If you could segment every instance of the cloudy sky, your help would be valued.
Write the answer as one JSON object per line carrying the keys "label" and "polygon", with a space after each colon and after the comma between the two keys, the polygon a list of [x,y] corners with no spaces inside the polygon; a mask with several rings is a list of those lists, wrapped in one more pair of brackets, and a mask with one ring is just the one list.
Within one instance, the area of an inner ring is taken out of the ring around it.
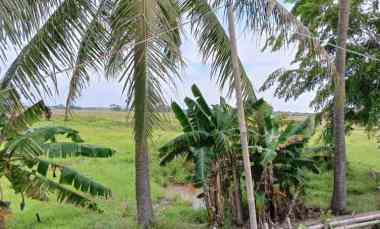
{"label": "cloudy sky", "polygon": [[[268,52],[261,52],[261,48],[264,43],[260,41],[259,35],[238,32],[238,39],[239,55],[259,97],[263,97],[272,104],[275,110],[282,111],[311,112],[313,110],[308,106],[313,94],[306,94],[295,101],[286,102],[273,97],[273,90],[269,90],[264,93],[257,91],[270,73],[279,68],[289,68],[295,49],[291,47],[274,53]],[[198,55],[196,43],[192,38],[190,34],[185,34],[186,38],[183,44],[182,51],[184,55],[187,65],[182,71],[182,81],[177,83],[177,89],[170,88],[166,89],[167,93],[167,98],[169,101],[174,100],[181,103],[186,96],[191,96],[190,89],[191,85],[195,83],[200,87],[206,98],[211,103],[217,103],[220,96],[224,94],[218,88],[214,82],[210,80],[208,64],[203,63],[200,56]],[[115,82],[104,81],[102,74],[96,73],[92,73],[93,78],[90,85],[83,93],[81,98],[77,101],[77,105],[82,106],[96,106],[107,107],[111,104],[116,104],[125,105],[125,96],[121,94],[122,88],[122,84]],[[59,77],[59,94],[52,98],[45,98],[50,105],[56,104],[64,104],[65,99],[68,89],[68,76],[62,73]],[[0,66],[4,70],[9,62]]]}

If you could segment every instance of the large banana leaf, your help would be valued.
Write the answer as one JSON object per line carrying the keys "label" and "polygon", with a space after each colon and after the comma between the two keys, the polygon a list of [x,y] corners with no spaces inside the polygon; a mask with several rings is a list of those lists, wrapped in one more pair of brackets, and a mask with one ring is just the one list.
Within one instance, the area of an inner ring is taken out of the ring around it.
{"label": "large banana leaf", "polygon": [[94,196],[102,196],[106,198],[111,197],[111,190],[100,184],[94,181],[72,169],[68,167],[64,166],[44,160],[40,160],[37,167],[37,172],[42,175],[46,177],[49,171],[55,175],[58,169],[60,173],[59,178],[59,183],[72,186],[76,189],[84,193],[88,193]]}
{"label": "large banana leaf", "polygon": [[25,194],[27,197],[43,201],[47,199],[47,192],[55,193],[57,196],[57,201],[61,203],[70,203],[79,206],[89,208],[95,210],[99,210],[95,202],[88,198],[59,184],[51,180],[32,171],[29,171],[19,166],[12,166],[6,173],[6,175],[16,193]]}
{"label": "large banana leaf", "polygon": [[89,157],[97,157],[104,158],[114,156],[112,155],[116,152],[114,150],[109,148],[91,145],[86,144],[70,143],[66,142],[63,142],[59,143],[47,143],[42,145],[42,146],[45,151],[46,156],[50,158],[57,158],[76,157],[80,156]]}
{"label": "large banana leaf", "polygon": [[202,131],[194,131],[188,132],[183,134],[179,136],[167,143],[159,149],[160,153],[161,160],[159,164],[164,165],[170,162],[178,156],[183,156],[191,153],[191,147],[195,148],[199,147],[204,146],[211,143],[212,139],[210,139],[209,133]]}
{"label": "large banana leaf", "polygon": [[211,118],[201,107],[197,102],[187,97],[186,97],[184,101],[188,108],[187,112],[190,122],[195,130],[201,130],[209,132],[213,130],[215,127],[214,123],[213,123]]}
{"label": "large banana leaf", "polygon": [[29,129],[27,134],[32,138],[41,143],[41,144],[49,141],[52,142],[56,142],[56,139],[57,135],[63,135],[67,138],[68,138],[74,142],[79,143],[84,141],[80,136],[78,131],[71,128],[66,127],[54,126],[51,126],[47,127],[35,128]]}
{"label": "large banana leaf", "polygon": [[209,148],[203,147],[202,148],[196,149],[192,148],[192,152],[194,159],[195,169],[194,180],[196,185],[201,186],[205,183],[208,176],[209,168],[210,164],[209,164],[212,159],[213,153]]}
{"label": "large banana leaf", "polygon": [[186,111],[183,111],[181,107],[175,102],[173,102],[171,106],[172,110],[175,115],[176,118],[180,123],[182,127],[184,132],[189,132],[193,130],[191,123],[188,117],[185,112]]}
{"label": "large banana leaf", "polygon": [[3,134],[7,137],[13,137],[26,129],[36,122],[40,120],[42,114],[46,111],[46,107],[43,101],[40,101],[18,114],[13,114],[15,113],[10,114],[9,113],[10,117],[5,126],[4,125]]}

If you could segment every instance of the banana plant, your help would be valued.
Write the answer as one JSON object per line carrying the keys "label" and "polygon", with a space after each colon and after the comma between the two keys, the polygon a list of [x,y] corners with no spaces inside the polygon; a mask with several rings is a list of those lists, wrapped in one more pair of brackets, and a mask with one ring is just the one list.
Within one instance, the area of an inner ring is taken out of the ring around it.
{"label": "banana plant", "polygon": [[255,139],[255,143],[251,147],[253,155],[255,172],[256,176],[261,176],[263,172],[268,165],[272,166],[275,179],[275,184],[278,184],[281,191],[290,194],[290,187],[297,187],[303,183],[304,179],[304,173],[305,169],[318,173],[319,171],[314,160],[303,155],[304,150],[309,140],[315,133],[315,117],[307,117],[303,122],[290,121],[287,125],[280,126],[280,119],[275,115],[271,106],[262,99],[251,105],[249,125],[251,129],[256,129],[257,135]]}
{"label": "banana plant", "polygon": [[[240,184],[242,159],[239,152],[239,127],[236,109],[227,104],[222,98],[219,105],[209,106],[197,87],[193,84],[192,89],[194,99],[186,98],[185,102],[187,109],[183,110],[176,102],[172,104],[173,112],[183,128],[183,133],[160,148],[161,165],[165,165],[177,157],[185,157],[194,164],[194,183],[204,188],[206,203],[211,210],[209,210],[210,223],[217,223],[219,227],[221,223],[216,220],[223,218],[221,210],[228,202],[223,203],[221,207],[218,202],[213,203],[212,200],[218,200],[218,195],[226,197],[230,186],[234,188],[232,194],[237,196],[241,195]],[[306,169],[318,172],[315,162],[310,158],[306,158],[303,154],[304,148],[310,138],[314,133],[314,118],[310,117],[302,122],[294,122],[281,126],[279,118],[273,111],[272,107],[262,99],[257,101],[253,98],[248,98],[245,103],[247,118],[249,140],[253,174],[257,182],[256,187],[256,196],[263,200],[260,208],[268,215],[272,214],[270,206],[276,205],[276,198],[272,198],[277,193],[285,197],[281,199],[289,202],[292,198],[292,190],[301,189],[305,178],[303,174]],[[232,213],[238,215],[239,210],[233,209]],[[232,208],[240,208],[235,203]],[[210,194],[209,190],[217,190]],[[266,214],[261,213],[260,217]]]}
{"label": "banana plant", "polygon": [[[16,92],[9,90],[0,90],[0,142],[1,146],[0,155],[0,176],[6,178],[10,183],[13,190],[22,197],[21,208],[23,209],[25,205],[24,197],[35,199],[43,201],[48,200],[48,193],[54,193],[59,203],[69,203],[94,210],[100,211],[95,201],[89,196],[109,198],[112,194],[110,189],[71,168],[50,160],[52,158],[60,158],[80,156],[93,157],[111,157],[115,151],[108,148],[82,144],[83,140],[77,131],[66,127],[53,127],[31,128],[31,125],[40,120],[47,108],[42,101],[34,104],[28,108],[24,108],[18,99]],[[60,142],[56,140],[60,134],[72,142]]]}
{"label": "banana plant", "polygon": [[[172,103],[172,108],[183,129],[183,134],[172,140],[160,148],[161,165],[165,165],[177,157],[182,156],[193,162],[194,166],[194,183],[203,188],[205,201],[208,208],[210,224],[216,226],[222,226],[226,207],[233,206],[229,211],[237,217],[236,221],[242,221],[241,198],[240,181],[241,169],[232,162],[241,157],[239,152],[239,137],[238,118],[234,109],[221,98],[220,104],[212,106],[208,105],[197,86],[193,85],[191,89],[195,99],[185,98],[185,103],[188,110],[184,110],[176,103]],[[235,177],[234,182],[240,185],[233,185],[228,178]],[[220,201],[224,197],[227,201]]]}

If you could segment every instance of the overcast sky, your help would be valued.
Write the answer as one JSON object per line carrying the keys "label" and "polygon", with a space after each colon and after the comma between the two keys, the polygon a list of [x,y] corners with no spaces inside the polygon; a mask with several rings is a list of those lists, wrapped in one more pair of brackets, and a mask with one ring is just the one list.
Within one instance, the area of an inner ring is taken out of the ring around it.
{"label": "overcast sky", "polygon": [[[296,50],[293,48],[284,49],[274,53],[268,52],[261,52],[262,43],[256,41],[261,40],[257,35],[238,32],[238,39],[239,55],[259,97],[263,97],[272,104],[275,110],[280,111],[312,112],[308,105],[313,96],[312,94],[306,94],[295,101],[286,102],[273,97],[273,90],[269,90],[264,93],[259,92],[258,90],[269,74],[279,68],[289,68]],[[191,85],[195,83],[200,87],[206,98],[211,103],[217,103],[220,96],[225,94],[218,89],[214,81],[210,80],[208,64],[204,64],[198,54],[196,44],[190,34],[186,34],[186,38],[183,44],[182,49],[187,65],[182,72],[182,82],[177,82],[177,89],[167,89],[167,99],[176,101],[181,103],[186,96],[191,96],[190,89]],[[90,86],[84,91],[81,98],[77,101],[77,105],[82,106],[96,106],[107,107],[111,104],[116,104],[125,105],[125,96],[121,94],[122,88],[122,84],[115,82],[104,81],[102,74],[94,73]],[[68,90],[68,78],[65,74],[61,74],[58,79],[59,91],[59,95],[52,98],[46,98],[46,102],[51,105],[60,104],[64,104],[66,95]],[[0,63],[0,67],[3,71],[9,63],[3,64]]]}

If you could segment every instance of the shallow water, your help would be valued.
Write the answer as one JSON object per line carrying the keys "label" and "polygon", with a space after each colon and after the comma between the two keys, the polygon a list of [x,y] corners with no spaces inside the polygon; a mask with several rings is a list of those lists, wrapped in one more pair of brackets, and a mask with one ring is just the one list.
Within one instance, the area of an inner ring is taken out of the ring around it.
{"label": "shallow water", "polygon": [[172,184],[174,185],[169,185],[165,190],[165,194],[166,198],[170,199],[179,198],[184,201],[192,204],[192,208],[195,209],[202,209],[206,208],[204,200],[202,198],[198,198],[199,195],[203,192],[202,189],[195,188],[193,185],[189,184]]}

